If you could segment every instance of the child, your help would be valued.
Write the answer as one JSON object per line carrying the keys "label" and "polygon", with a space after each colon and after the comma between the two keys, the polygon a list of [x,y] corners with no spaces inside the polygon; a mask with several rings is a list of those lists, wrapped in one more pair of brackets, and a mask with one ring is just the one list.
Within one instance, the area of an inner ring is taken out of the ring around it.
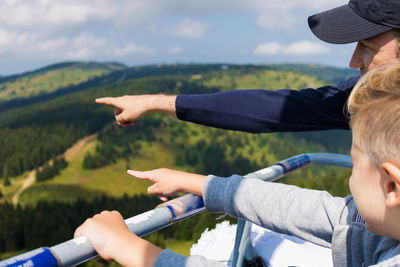
{"label": "child", "polygon": [[[396,62],[377,68],[362,77],[350,96],[348,103],[353,139],[351,154],[353,161],[353,171],[349,183],[352,194],[344,198],[334,197],[324,191],[308,190],[288,185],[257,180],[234,175],[227,179],[210,175],[206,176],[165,169],[140,172],[131,170],[127,174],[155,183],[148,188],[148,193],[156,195],[163,199],[178,192],[190,192],[203,197],[207,211],[227,213],[232,216],[244,218],[256,224],[278,232],[296,236],[319,245],[331,248],[334,266],[391,266],[400,265],[400,232],[399,228],[400,216],[400,62]],[[210,261],[200,256],[183,256],[169,250],[163,250],[129,232],[120,213],[105,211],[88,220],[76,230],[75,236],[87,236],[99,255],[105,259],[114,260],[125,266],[222,266],[222,263]]]}

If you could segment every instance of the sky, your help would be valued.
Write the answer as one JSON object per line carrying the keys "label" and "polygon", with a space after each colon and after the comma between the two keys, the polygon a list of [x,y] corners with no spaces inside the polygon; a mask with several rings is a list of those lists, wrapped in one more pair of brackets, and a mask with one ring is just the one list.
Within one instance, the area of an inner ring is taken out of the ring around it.
{"label": "sky", "polygon": [[131,66],[154,64],[189,63],[228,63],[241,64],[298,63],[313,63],[346,68],[355,45],[335,45],[324,43],[314,36],[308,27],[307,16],[329,9],[346,4],[346,0],[154,0],[0,0],[0,76],[21,73],[59,62],[74,61],[118,62]]}

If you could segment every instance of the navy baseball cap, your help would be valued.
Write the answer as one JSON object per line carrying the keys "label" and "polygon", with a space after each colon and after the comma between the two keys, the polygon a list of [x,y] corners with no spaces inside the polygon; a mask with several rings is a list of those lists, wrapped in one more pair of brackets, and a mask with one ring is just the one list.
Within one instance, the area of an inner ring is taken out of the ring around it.
{"label": "navy baseball cap", "polygon": [[343,44],[355,42],[375,36],[395,28],[400,28],[400,0],[350,0],[348,4],[323,12],[313,15],[308,18],[308,23],[311,30],[318,38],[326,42],[336,44]]}

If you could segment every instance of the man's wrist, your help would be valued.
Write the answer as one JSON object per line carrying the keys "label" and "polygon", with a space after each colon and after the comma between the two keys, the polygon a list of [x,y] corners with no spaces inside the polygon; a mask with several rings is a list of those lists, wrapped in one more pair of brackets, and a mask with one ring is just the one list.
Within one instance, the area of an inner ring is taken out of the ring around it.
{"label": "man's wrist", "polygon": [[150,111],[153,112],[161,112],[169,115],[176,116],[176,109],[175,104],[177,96],[178,95],[153,95],[151,99],[150,107]]}

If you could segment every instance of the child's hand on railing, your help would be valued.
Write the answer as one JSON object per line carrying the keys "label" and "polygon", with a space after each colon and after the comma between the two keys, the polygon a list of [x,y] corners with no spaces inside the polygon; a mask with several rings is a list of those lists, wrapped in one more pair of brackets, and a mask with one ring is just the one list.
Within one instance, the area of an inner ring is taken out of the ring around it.
{"label": "child's hand on railing", "polygon": [[121,215],[118,211],[104,211],[88,219],[80,226],[76,230],[74,236],[76,238],[82,236],[87,237],[92,246],[101,257],[106,260],[114,260],[124,266],[152,266],[159,255],[162,251],[162,249],[139,237],[130,231]]}
{"label": "child's hand on railing", "polygon": [[132,176],[136,177],[140,179],[148,180],[155,183],[147,189],[148,193],[154,195],[158,196],[163,202],[168,200],[167,196],[170,196],[180,192],[192,193],[198,195],[202,198],[203,184],[206,176],[191,173],[180,171],[163,168],[158,169],[147,171],[142,171],[128,170],[127,173]]}

